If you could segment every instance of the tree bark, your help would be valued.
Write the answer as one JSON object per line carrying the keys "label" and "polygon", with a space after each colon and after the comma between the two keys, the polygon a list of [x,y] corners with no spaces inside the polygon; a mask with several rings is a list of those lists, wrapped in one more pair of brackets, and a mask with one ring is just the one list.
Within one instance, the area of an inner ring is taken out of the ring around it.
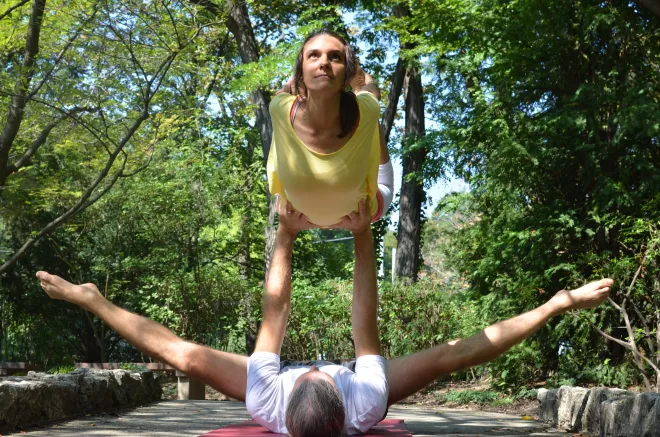
{"label": "tree bark", "polygon": [[[396,258],[396,273],[399,278],[406,278],[416,282],[420,266],[421,220],[421,209],[425,196],[422,180],[420,176],[427,153],[426,148],[418,148],[403,154],[403,172],[400,199],[400,206],[398,232],[397,238],[398,242]],[[405,85],[405,131],[404,144],[408,145],[413,142],[425,137],[425,125],[423,92],[420,73],[415,65],[409,65],[406,72]]]}
{"label": "tree bark", "polygon": [[660,2],[657,1],[659,0],[635,0],[636,2],[637,3],[641,5],[650,11],[659,18],[660,18]]}

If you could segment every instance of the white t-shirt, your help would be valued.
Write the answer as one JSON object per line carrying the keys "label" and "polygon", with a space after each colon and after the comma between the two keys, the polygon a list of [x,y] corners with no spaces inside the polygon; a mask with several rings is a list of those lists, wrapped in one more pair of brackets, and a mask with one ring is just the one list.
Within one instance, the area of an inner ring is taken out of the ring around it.
{"label": "white t-shirt", "polygon": [[[374,355],[360,356],[356,361],[355,372],[341,365],[330,364],[319,366],[319,370],[331,376],[342,395],[346,414],[344,429],[347,435],[363,434],[381,420],[387,410],[388,386],[386,376],[386,361],[382,356]],[[246,408],[256,422],[275,433],[288,434],[285,424],[286,409],[290,395],[297,377],[309,371],[310,366],[299,366],[287,367],[280,373],[280,355],[267,352],[254,352],[248,361],[248,373],[246,395]]]}

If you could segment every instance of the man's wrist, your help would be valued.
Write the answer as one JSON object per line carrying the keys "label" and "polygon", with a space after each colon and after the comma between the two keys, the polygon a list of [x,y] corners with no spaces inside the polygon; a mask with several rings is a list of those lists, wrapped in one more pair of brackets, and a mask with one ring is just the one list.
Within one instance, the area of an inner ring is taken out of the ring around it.
{"label": "man's wrist", "polygon": [[292,229],[280,223],[280,224],[277,229],[277,232],[278,236],[294,239],[297,235],[299,231],[295,230]]}
{"label": "man's wrist", "polygon": [[365,229],[360,231],[353,231],[353,236],[354,240],[356,240],[371,239],[372,237],[371,227],[370,226]]}

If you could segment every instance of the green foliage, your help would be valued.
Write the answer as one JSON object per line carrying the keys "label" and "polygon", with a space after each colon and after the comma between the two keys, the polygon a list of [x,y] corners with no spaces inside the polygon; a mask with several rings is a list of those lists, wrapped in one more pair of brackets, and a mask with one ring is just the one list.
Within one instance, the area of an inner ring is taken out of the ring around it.
{"label": "green foliage", "polygon": [[125,370],[131,372],[141,372],[149,370],[144,366],[137,365],[133,363],[122,363],[121,362],[120,367],[121,370]]}
{"label": "green foliage", "polygon": [[65,365],[61,366],[58,366],[48,369],[46,373],[53,374],[65,374],[70,373],[76,370],[76,367],[72,365]]}
{"label": "green foliage", "polygon": [[513,397],[514,400],[519,400],[524,399],[533,400],[537,399],[538,391],[537,389],[532,388],[528,388],[523,386],[517,391]]}
{"label": "green foliage", "polygon": [[462,390],[458,391],[451,391],[438,395],[437,400],[441,403],[447,403],[449,402],[459,404],[464,404],[473,403],[483,405],[492,403],[498,400],[499,394],[493,391],[473,390]]}
{"label": "green foliage", "polygon": [[465,294],[456,292],[449,286],[422,280],[412,285],[380,283],[380,311],[379,315],[381,343],[383,352],[386,356],[394,357],[409,354],[453,339],[466,337],[475,333],[486,325],[480,317],[478,303],[469,300]]}
{"label": "green foliage", "polygon": [[[300,39],[310,30],[330,25],[345,33],[360,50],[360,63],[379,80],[386,95],[395,57],[420,62],[423,73],[428,135],[400,147],[428,149],[427,166],[417,175],[426,187],[451,173],[470,183],[470,192],[448,195],[424,224],[423,253],[426,264],[420,283],[411,286],[381,282],[380,326],[384,353],[389,357],[408,354],[454,338],[469,336],[485,326],[546,302],[556,291],[602,276],[612,276],[620,286],[611,293],[615,303],[627,302],[632,334],[623,329],[622,313],[610,306],[551,321],[549,326],[476,373],[489,372],[495,388],[532,397],[515,389],[541,377],[550,383],[639,384],[641,371],[653,376],[648,364],[636,365],[622,348],[604,342],[591,325],[624,342],[632,336],[644,355],[651,358],[659,296],[660,151],[660,27],[657,20],[628,2],[576,2],[568,0],[460,0],[408,2],[409,14],[393,13],[397,2],[248,2],[260,54],[259,62],[243,63],[238,46],[219,17],[199,6],[174,2],[98,3],[82,1],[48,3],[32,85],[46,81],[31,99],[8,159],[15,163],[50,122],[59,121],[27,166],[10,175],[0,189],[0,263],[73,205],[107,164],[108,154],[141,115],[145,83],[169,55],[176,53],[150,106],[150,119],[139,125],[93,195],[107,193],[66,220],[65,224],[39,242],[11,271],[0,278],[0,355],[4,361],[34,361],[49,369],[75,360],[135,362],[142,358],[99,321],[66,303],[47,300],[34,280],[34,271],[44,269],[78,282],[93,281],[113,302],[165,324],[182,337],[231,351],[246,353],[245,336],[256,332],[264,270],[267,201],[260,136],[249,94],[257,87],[272,89],[289,76]],[[353,355],[349,318],[353,242],[328,242],[349,236],[344,232],[321,230],[304,233],[295,244],[293,308],[283,352],[287,358],[345,358]],[[28,3],[0,21],[0,119],[6,120],[24,49],[30,10]],[[375,237],[391,249],[393,237],[381,222]],[[63,115],[77,105],[86,109],[74,115]],[[194,45],[181,44],[196,31]]]}

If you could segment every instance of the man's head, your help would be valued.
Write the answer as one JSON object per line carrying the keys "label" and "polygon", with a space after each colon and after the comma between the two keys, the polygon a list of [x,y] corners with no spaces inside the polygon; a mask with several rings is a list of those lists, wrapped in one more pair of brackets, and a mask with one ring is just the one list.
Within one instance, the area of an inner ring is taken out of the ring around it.
{"label": "man's head", "polygon": [[338,437],[343,434],[345,414],[342,396],[331,377],[327,374],[319,371],[316,366],[312,366],[309,371],[297,378],[288,402],[286,414],[286,426],[289,433],[292,437]]}

